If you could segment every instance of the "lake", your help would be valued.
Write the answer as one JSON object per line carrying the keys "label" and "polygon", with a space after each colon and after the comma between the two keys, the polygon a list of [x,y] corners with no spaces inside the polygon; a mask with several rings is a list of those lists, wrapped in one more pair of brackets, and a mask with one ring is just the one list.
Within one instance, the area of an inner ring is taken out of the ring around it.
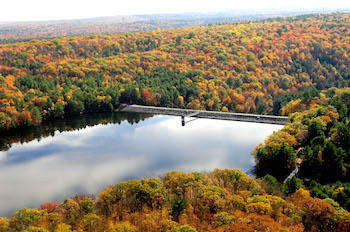
{"label": "lake", "polygon": [[60,202],[77,194],[96,195],[106,186],[131,179],[137,179],[153,177],[161,177],[166,173],[174,170],[188,172],[209,172],[216,168],[238,168],[250,175],[254,166],[254,159],[250,154],[254,148],[271,134],[284,126],[276,125],[205,119],[194,120],[182,126],[180,117],[157,115],[149,115],[130,113],[111,113],[107,114],[92,114],[49,122],[37,127],[15,132],[0,136],[0,208],[0,216],[9,216],[23,207],[37,208],[44,202]]}

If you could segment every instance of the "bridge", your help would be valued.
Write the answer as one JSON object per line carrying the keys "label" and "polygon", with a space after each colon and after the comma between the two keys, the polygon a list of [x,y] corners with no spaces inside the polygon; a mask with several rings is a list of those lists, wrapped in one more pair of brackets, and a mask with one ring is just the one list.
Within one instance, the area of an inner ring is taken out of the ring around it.
{"label": "bridge", "polygon": [[251,114],[239,113],[233,113],[213,111],[204,111],[188,109],[171,108],[161,107],[146,106],[136,105],[122,105],[118,111],[144,113],[155,114],[170,115],[177,116],[181,116],[183,127],[185,124],[185,118],[188,117],[215,119],[227,120],[259,123],[276,124],[281,125],[285,125],[288,121],[287,117],[280,116],[266,115]]}

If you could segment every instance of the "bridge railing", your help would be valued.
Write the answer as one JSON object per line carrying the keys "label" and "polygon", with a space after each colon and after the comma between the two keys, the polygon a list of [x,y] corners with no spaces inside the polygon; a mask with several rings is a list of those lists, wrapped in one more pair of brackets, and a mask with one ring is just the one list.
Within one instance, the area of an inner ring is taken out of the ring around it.
{"label": "bridge railing", "polygon": [[191,117],[206,118],[228,120],[241,121],[263,123],[276,124],[285,125],[288,121],[287,117],[280,116],[266,115],[251,114],[237,113],[219,112],[215,111],[205,111],[186,109],[171,108],[159,107],[148,106],[134,105],[128,105],[122,107],[121,111],[138,112],[144,113],[159,114],[172,115],[186,117]]}

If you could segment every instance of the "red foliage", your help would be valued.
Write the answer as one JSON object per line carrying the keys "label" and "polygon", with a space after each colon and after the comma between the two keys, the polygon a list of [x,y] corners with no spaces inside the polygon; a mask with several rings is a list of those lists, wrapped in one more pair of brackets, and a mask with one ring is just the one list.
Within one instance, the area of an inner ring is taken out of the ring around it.
{"label": "red foliage", "polygon": [[40,205],[40,209],[46,209],[48,213],[51,213],[55,211],[59,205],[59,203],[54,203],[48,202]]}
{"label": "red foliage", "polygon": [[150,95],[150,94],[148,90],[146,89],[142,89],[142,97],[145,99],[151,96]]}

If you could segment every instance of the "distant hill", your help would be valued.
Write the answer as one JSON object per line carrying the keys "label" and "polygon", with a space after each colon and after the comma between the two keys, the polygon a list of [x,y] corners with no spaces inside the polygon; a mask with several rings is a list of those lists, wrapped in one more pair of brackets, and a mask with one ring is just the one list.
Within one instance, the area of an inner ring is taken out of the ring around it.
{"label": "distant hill", "polygon": [[43,21],[23,22],[0,22],[0,44],[12,43],[16,42],[27,41],[33,39],[45,39],[68,36],[94,35],[99,34],[115,34],[119,33],[147,31],[159,29],[180,28],[236,21],[243,20],[253,20],[279,17],[294,16],[303,14],[322,13],[330,12],[335,10],[262,10],[258,11],[244,10],[237,10],[235,11],[229,11],[214,13],[195,13],[173,14],[165,14],[121,16],[117,16],[93,18],[68,20]]}

